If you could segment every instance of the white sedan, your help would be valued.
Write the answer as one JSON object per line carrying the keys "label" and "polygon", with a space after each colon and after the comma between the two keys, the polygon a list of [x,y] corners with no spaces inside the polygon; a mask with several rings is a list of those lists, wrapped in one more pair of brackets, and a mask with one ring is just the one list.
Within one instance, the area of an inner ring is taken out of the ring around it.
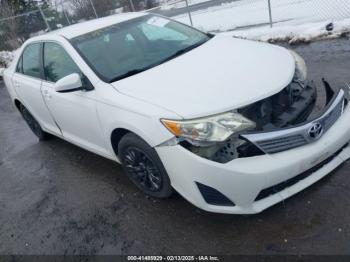
{"label": "white sedan", "polygon": [[[199,208],[213,212],[239,214],[257,213],[295,194],[322,178],[350,157],[350,111],[348,105],[349,89],[333,90],[325,80],[323,90],[307,81],[307,72],[304,60],[297,53],[277,46],[234,38],[229,36],[207,34],[185,25],[163,17],[144,13],[132,13],[108,17],[70,26],[26,41],[11,67],[4,71],[4,79],[12,100],[33,132],[42,141],[54,135],[97,154],[121,163],[132,182],[141,190],[152,197],[167,198],[175,190]],[[326,93],[325,99],[318,99],[318,92]]]}

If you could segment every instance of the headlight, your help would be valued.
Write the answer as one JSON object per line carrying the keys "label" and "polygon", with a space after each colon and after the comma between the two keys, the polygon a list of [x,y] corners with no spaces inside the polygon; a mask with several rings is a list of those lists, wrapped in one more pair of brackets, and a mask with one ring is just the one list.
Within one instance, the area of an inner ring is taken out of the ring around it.
{"label": "headlight", "polygon": [[295,51],[289,50],[292,55],[294,58],[296,67],[295,78],[294,80],[298,81],[302,81],[303,82],[307,80],[307,67],[304,59],[298,54]]}
{"label": "headlight", "polygon": [[234,134],[243,130],[249,129],[255,127],[255,123],[246,118],[240,114],[231,112],[221,114],[217,115],[208,117],[195,119],[191,120],[184,120],[179,121],[162,119],[161,121],[169,131],[178,137],[189,139],[193,141],[218,142],[224,141]]}

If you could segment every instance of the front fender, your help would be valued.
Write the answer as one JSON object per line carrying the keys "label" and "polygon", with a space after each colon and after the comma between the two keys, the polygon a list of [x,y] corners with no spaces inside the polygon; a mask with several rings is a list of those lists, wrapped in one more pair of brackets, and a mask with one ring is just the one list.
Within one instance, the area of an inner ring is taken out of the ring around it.
{"label": "front fender", "polygon": [[160,144],[167,140],[171,139],[173,136],[162,124],[159,119],[160,118],[145,115],[113,106],[104,104],[100,104],[98,107],[98,114],[100,119],[103,132],[105,137],[108,142],[109,149],[114,155],[114,151],[111,142],[111,138],[112,132],[116,129],[120,128],[128,130],[134,133],[140,137],[148,143],[152,147]]}

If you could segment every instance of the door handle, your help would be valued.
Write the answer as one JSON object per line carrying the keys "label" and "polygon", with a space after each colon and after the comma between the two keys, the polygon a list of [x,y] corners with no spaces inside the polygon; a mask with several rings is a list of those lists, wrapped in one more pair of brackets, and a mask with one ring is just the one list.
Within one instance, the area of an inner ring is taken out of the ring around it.
{"label": "door handle", "polygon": [[15,81],[14,80],[14,84],[15,88],[19,88],[20,86],[19,82]]}

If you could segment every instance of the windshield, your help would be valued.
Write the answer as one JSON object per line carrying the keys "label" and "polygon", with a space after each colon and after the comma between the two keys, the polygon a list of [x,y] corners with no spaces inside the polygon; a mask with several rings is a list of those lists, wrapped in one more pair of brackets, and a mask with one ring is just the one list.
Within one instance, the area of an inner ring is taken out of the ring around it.
{"label": "windshield", "polygon": [[200,45],[209,40],[210,36],[183,24],[159,16],[151,15],[145,16],[120,23],[85,34],[72,39],[71,42],[84,59],[101,79],[107,82],[113,82],[141,72],[165,62],[190,50]]}

